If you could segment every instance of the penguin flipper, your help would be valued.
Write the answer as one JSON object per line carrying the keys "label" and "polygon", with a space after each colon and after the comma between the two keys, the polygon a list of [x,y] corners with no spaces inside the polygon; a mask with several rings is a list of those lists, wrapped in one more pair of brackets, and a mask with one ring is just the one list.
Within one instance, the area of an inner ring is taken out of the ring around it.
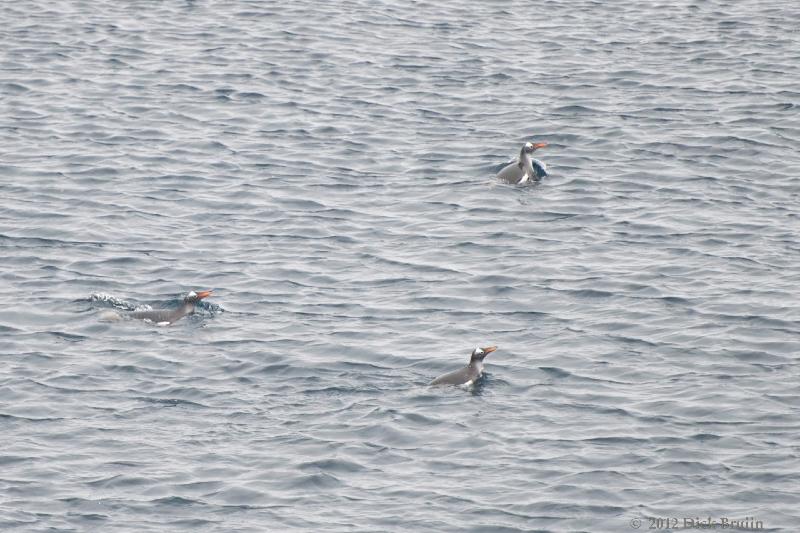
{"label": "penguin flipper", "polygon": [[532,165],[536,178],[536,179],[540,179],[544,177],[548,176],[548,172],[547,172],[545,163],[537,159],[532,158],[531,161]]}

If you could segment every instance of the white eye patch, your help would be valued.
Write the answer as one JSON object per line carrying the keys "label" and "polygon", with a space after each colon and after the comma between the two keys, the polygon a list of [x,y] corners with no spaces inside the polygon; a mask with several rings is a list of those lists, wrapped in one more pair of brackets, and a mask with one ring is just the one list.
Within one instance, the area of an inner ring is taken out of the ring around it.
{"label": "white eye patch", "polygon": [[187,298],[193,298],[197,296],[197,295],[194,291],[190,291],[187,296]]}

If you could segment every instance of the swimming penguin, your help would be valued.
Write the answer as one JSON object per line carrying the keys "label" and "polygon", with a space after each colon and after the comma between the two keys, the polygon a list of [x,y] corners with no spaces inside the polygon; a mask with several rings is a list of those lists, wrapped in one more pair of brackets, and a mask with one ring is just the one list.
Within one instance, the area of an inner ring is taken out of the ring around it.
{"label": "swimming penguin", "polygon": [[164,309],[152,310],[132,311],[126,315],[138,319],[148,320],[157,324],[162,325],[171,324],[183,317],[194,313],[196,305],[203,299],[212,294],[212,289],[205,291],[191,291],[185,296],[181,305],[174,309]]}
{"label": "swimming penguin", "polygon": [[473,383],[483,375],[483,359],[490,353],[496,351],[496,345],[483,348],[477,347],[472,352],[469,364],[465,367],[459,370],[440,376],[433,381],[430,385],[469,385]]}
{"label": "swimming penguin", "polygon": [[499,181],[510,184],[524,184],[534,180],[538,180],[547,175],[546,169],[546,165],[542,162],[532,158],[531,154],[540,148],[547,147],[547,142],[536,143],[526,142],[521,149],[518,159],[504,167],[496,176]]}

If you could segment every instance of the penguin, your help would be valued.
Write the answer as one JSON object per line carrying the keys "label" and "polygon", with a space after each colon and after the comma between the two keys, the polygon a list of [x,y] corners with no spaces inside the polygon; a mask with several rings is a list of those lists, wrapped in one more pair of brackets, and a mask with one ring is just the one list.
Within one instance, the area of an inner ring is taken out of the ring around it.
{"label": "penguin", "polygon": [[496,176],[498,180],[504,183],[521,185],[531,181],[538,180],[547,175],[546,169],[546,165],[542,162],[532,158],[531,155],[538,149],[546,147],[548,144],[543,142],[537,143],[526,142],[521,149],[518,159],[504,167]]}
{"label": "penguin", "polygon": [[473,351],[468,365],[460,369],[443,375],[432,381],[430,385],[469,385],[473,384],[483,375],[484,359],[488,354],[497,350],[496,346],[483,347],[485,348],[476,347]]}
{"label": "penguin", "polygon": [[134,318],[153,322],[160,325],[169,325],[186,316],[194,313],[196,305],[203,299],[211,295],[212,290],[204,291],[191,291],[185,296],[181,305],[174,309],[163,309],[151,310],[133,311],[127,314],[127,316]]}

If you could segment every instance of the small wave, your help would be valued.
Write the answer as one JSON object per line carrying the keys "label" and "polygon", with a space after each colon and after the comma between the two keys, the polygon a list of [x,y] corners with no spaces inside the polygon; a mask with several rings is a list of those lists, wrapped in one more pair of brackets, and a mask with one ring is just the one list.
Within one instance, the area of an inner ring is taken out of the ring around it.
{"label": "small wave", "polygon": [[92,293],[89,298],[89,302],[96,303],[105,304],[106,307],[113,307],[119,309],[128,311],[141,310],[149,310],[152,308],[148,305],[134,305],[127,301],[112,295],[105,293]]}
{"label": "small wave", "polygon": [[354,473],[365,470],[365,467],[361,464],[341,459],[320,459],[299,464],[298,468],[302,470],[311,470],[327,472]]}

